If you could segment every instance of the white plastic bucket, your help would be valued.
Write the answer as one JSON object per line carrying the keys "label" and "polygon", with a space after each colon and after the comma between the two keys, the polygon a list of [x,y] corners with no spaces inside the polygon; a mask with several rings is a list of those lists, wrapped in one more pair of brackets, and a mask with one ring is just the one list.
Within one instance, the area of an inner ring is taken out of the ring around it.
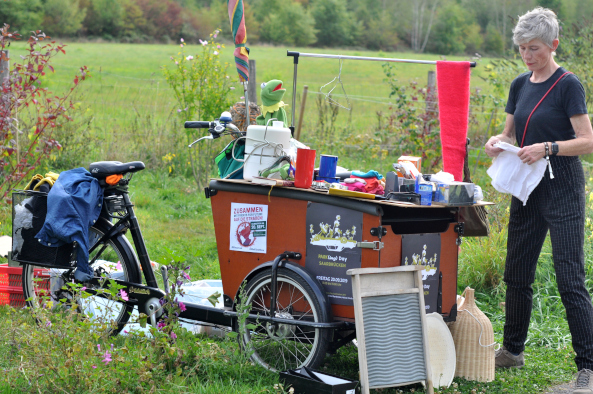
{"label": "white plastic bucket", "polygon": [[260,171],[272,165],[280,156],[285,155],[290,147],[291,131],[287,128],[283,127],[283,122],[275,122],[270,126],[251,125],[247,128],[245,150],[245,163],[243,171],[243,178],[250,181],[254,176],[258,176]]}

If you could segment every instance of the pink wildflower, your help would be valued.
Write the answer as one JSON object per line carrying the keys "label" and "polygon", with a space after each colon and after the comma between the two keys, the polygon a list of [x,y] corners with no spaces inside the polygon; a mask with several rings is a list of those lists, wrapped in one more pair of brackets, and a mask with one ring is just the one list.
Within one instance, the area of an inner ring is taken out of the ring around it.
{"label": "pink wildflower", "polygon": [[218,49],[222,48],[221,47],[218,43],[217,48]]}
{"label": "pink wildflower", "polygon": [[85,291],[87,289],[86,286],[83,286],[81,289],[81,291]]}
{"label": "pink wildflower", "polygon": [[127,293],[122,289],[120,291],[120,297],[125,301],[129,301],[129,298]]}
{"label": "pink wildflower", "polygon": [[95,369],[98,367],[96,365],[92,365],[92,368]]}
{"label": "pink wildflower", "polygon": [[159,328],[160,329],[165,327],[166,325],[165,321],[162,320],[157,323],[157,328]]}
{"label": "pink wildflower", "polygon": [[188,280],[191,280],[190,275],[184,272],[183,275],[184,278]]}
{"label": "pink wildflower", "polygon": [[47,327],[51,327],[52,325],[51,321],[47,321],[46,326]]}
{"label": "pink wildflower", "polygon": [[218,51],[214,51],[213,54],[213,55],[217,55],[220,53]]}
{"label": "pink wildflower", "polygon": [[184,39],[182,38],[179,39],[181,40],[179,41],[184,42]]}
{"label": "pink wildflower", "polygon": [[183,302],[179,301],[178,303],[181,311],[183,312],[187,310],[187,309]]}
{"label": "pink wildflower", "polygon": [[108,363],[114,361],[111,358],[111,353],[110,355],[109,351],[106,351],[104,355],[104,356],[103,360],[100,361],[104,362],[106,366]]}
{"label": "pink wildflower", "polygon": [[186,57],[186,61],[187,59],[189,61],[194,59],[194,57],[190,55]]}
{"label": "pink wildflower", "polygon": [[116,270],[120,271],[123,270],[122,266],[119,260],[116,265]]}
{"label": "pink wildflower", "polygon": [[235,87],[230,87],[230,90],[235,90]]}
{"label": "pink wildflower", "polygon": [[100,344],[97,344],[98,351],[100,352],[101,350]]}
{"label": "pink wildflower", "polygon": [[183,44],[184,43],[180,44],[180,47],[183,48]]}
{"label": "pink wildflower", "polygon": [[241,96],[240,99],[242,99],[242,100],[246,98],[243,96]]}
{"label": "pink wildflower", "polygon": [[173,332],[171,332],[170,335],[171,339],[177,339],[177,335]]}

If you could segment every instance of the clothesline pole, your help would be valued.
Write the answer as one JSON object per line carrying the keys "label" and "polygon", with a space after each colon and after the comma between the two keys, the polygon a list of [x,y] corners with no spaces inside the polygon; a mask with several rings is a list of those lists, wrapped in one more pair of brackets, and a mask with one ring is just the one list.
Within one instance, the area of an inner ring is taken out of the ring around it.
{"label": "clothesline pole", "polygon": [[[295,123],[296,107],[296,97],[297,75],[298,66],[299,52],[292,52],[288,51],[286,56],[293,56],[294,69],[293,76],[293,88],[292,107],[292,111],[291,124],[290,129],[293,137],[294,137],[295,127],[294,128]],[[291,53],[295,54],[297,55],[291,55]]]}
{"label": "clothesline pole", "polygon": [[[358,56],[338,55],[322,54],[310,53],[304,53],[289,51],[287,51],[287,56],[294,56],[296,59],[300,56],[305,57],[322,58],[337,59],[360,60],[372,61],[391,62],[411,63],[420,64],[425,64],[436,65],[436,61],[419,60],[411,59],[381,58],[383,57],[368,57]],[[477,62],[469,62],[471,67],[475,67]]]}
{"label": "clothesline pole", "polygon": [[[296,105],[296,97],[297,77],[298,61],[299,57],[326,58],[330,59],[351,60],[358,60],[373,61],[388,62],[411,63],[419,64],[436,65],[437,61],[432,61],[409,59],[397,59],[393,58],[371,57],[355,56],[341,55],[320,54],[312,53],[304,53],[293,51],[287,51],[287,55],[288,57],[292,56],[294,65],[293,82],[292,113],[291,125],[290,127],[292,135],[294,136],[295,127]],[[469,62],[470,67],[476,67],[476,62]]]}

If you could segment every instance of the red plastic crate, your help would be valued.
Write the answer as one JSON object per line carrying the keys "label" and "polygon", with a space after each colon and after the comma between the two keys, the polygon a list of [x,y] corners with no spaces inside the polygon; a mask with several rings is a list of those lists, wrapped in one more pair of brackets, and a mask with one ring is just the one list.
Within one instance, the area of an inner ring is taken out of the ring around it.
{"label": "red plastic crate", "polygon": [[[0,305],[9,305],[17,308],[21,308],[25,306],[25,300],[22,289],[22,267],[9,267],[7,263],[0,265]],[[39,287],[45,289],[49,289],[50,283],[50,275],[48,269],[35,269],[34,273],[36,277],[43,278],[38,284]]]}

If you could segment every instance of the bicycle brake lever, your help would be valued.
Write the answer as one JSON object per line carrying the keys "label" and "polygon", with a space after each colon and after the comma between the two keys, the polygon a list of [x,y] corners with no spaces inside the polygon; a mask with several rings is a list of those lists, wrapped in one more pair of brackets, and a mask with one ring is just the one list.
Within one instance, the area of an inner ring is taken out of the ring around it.
{"label": "bicycle brake lever", "polygon": [[[207,136],[202,137],[188,145],[188,148],[190,148],[197,143],[202,140],[207,139],[214,139],[213,135],[212,134]],[[218,138],[217,136],[216,138]]]}

